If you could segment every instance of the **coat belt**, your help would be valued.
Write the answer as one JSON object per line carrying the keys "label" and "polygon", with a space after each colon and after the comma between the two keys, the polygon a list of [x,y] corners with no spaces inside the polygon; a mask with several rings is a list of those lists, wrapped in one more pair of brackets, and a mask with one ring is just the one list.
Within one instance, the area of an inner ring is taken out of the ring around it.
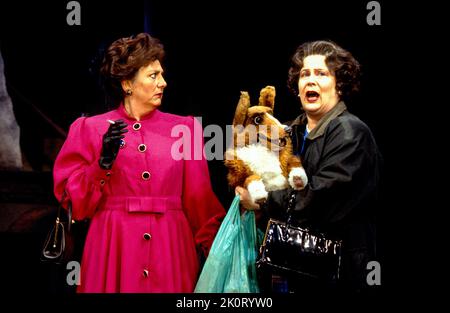
{"label": "coat belt", "polygon": [[156,213],[164,214],[168,210],[182,210],[182,204],[181,197],[177,196],[159,197],[137,197],[115,196],[110,196],[105,198],[102,202],[99,207],[100,210],[121,210],[131,212]]}

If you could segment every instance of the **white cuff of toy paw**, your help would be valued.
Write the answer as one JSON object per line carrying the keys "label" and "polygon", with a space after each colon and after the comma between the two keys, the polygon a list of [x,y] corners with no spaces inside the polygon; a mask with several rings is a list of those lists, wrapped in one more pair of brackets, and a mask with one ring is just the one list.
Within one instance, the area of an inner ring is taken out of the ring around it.
{"label": "white cuff of toy paw", "polygon": [[268,192],[267,192],[263,183],[261,180],[256,180],[249,183],[247,188],[249,192],[252,201],[255,203],[263,199],[267,199],[268,195]]}
{"label": "white cuff of toy paw", "polygon": [[[305,188],[308,182],[308,179],[305,171],[303,167],[295,167],[297,168],[292,168],[289,174],[289,183],[292,188],[296,190],[301,190]],[[294,181],[294,177],[300,177],[303,183],[303,187],[299,188],[296,187]]]}

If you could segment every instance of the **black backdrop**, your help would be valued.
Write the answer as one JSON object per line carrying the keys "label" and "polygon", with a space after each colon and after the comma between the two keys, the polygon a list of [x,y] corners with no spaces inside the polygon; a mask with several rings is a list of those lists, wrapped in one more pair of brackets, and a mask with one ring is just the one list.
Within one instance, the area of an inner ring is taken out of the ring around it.
{"label": "black backdrop", "polygon": [[[67,26],[67,1],[38,1],[2,3],[0,13],[0,47],[4,60],[9,91],[14,102],[16,116],[21,128],[21,147],[33,168],[39,171],[45,161],[41,155],[44,137],[59,136],[51,126],[31,107],[32,103],[56,124],[67,131],[71,122],[84,113],[94,114],[107,109],[98,81],[96,66],[102,49],[117,38],[145,31],[160,39],[165,46],[166,58],[164,63],[168,85],[161,110],[177,114],[202,116],[204,125],[217,124],[223,127],[231,123],[240,90],[248,90],[255,100],[261,87],[271,84],[277,88],[275,114],[283,121],[301,113],[298,100],[289,94],[286,85],[289,59],[299,44],[307,40],[330,39],[352,52],[362,65],[363,72],[362,91],[354,103],[348,103],[349,109],[370,126],[385,158],[384,199],[388,198],[393,186],[390,173],[394,171],[394,144],[390,138],[387,126],[394,118],[383,110],[389,101],[392,91],[388,82],[390,43],[397,33],[394,29],[393,7],[384,1],[378,1],[381,5],[382,26],[369,26],[366,21],[368,1],[259,1],[255,2],[237,1],[128,1],[119,3],[107,1],[86,1],[81,1],[81,26]],[[226,171],[221,161],[210,161],[209,165],[214,189],[226,208],[231,202],[232,192],[228,189],[225,177]],[[386,237],[391,226],[387,220],[387,204],[385,199],[380,207],[380,260],[388,259]],[[385,273],[391,271],[389,262],[385,262]]]}

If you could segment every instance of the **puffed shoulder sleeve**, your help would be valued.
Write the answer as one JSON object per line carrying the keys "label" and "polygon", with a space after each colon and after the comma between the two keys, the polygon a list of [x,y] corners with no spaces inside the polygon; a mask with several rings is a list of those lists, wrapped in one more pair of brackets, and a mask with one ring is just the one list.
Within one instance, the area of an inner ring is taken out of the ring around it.
{"label": "puffed shoulder sleeve", "polygon": [[[67,138],[62,147],[55,161],[53,172],[54,184],[54,193],[56,198],[60,200],[64,191],[67,193],[67,201],[72,201],[73,219],[78,220],[92,217],[101,198],[103,186],[109,181],[110,173],[106,170],[101,169],[98,163],[99,156],[101,151],[101,135],[93,125],[89,125],[88,118],[82,117],[76,120],[71,126]],[[67,207],[66,202],[63,206]]]}
{"label": "puffed shoulder sleeve", "polygon": [[204,156],[203,149],[204,145],[203,138],[203,132],[201,124],[193,117],[188,117],[188,126],[190,130],[190,145],[191,149],[187,149],[185,153],[183,180],[183,190],[182,199],[186,214],[192,229],[197,247],[201,249],[206,257],[225,214],[225,210],[217,198],[213,190],[211,185],[207,161]]}

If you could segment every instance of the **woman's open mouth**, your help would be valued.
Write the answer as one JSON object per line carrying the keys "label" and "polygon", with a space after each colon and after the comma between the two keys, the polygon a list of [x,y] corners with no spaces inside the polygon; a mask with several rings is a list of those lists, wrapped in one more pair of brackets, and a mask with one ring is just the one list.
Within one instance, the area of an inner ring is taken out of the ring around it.
{"label": "woman's open mouth", "polygon": [[308,103],[309,102],[316,102],[319,98],[320,96],[318,92],[314,91],[307,91],[305,95],[305,97]]}

